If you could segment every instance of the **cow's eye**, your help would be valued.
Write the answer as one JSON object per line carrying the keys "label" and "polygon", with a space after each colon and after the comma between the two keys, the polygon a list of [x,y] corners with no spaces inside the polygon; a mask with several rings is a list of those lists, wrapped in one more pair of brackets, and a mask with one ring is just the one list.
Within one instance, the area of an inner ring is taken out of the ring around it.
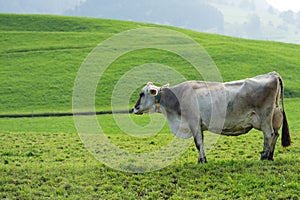
{"label": "cow's eye", "polygon": [[145,95],[144,92],[141,92],[140,95],[140,97],[143,97]]}

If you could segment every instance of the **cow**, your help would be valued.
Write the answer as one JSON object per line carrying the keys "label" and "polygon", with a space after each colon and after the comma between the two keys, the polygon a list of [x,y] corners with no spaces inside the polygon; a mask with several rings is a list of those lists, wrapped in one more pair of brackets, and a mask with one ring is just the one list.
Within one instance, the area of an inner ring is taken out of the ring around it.
{"label": "cow", "polygon": [[[288,124],[284,108],[284,89],[282,77],[276,72],[270,72],[270,73],[238,81],[222,82],[187,81],[172,87],[165,85],[159,88],[150,81],[141,91],[138,100],[132,110],[133,114],[154,113],[152,112],[162,113],[166,118],[170,128],[174,135],[183,138],[188,138],[193,137],[198,153],[198,163],[206,163],[207,161],[204,150],[204,142],[203,131],[208,131],[219,134],[229,136],[236,136],[247,133],[253,128],[262,131],[264,136],[264,143],[263,150],[261,154],[261,160],[273,160],[273,156],[276,142],[279,136],[278,131],[282,125],[282,135],[281,143],[284,148],[290,146],[291,141]],[[280,97],[282,104],[280,110]]]}

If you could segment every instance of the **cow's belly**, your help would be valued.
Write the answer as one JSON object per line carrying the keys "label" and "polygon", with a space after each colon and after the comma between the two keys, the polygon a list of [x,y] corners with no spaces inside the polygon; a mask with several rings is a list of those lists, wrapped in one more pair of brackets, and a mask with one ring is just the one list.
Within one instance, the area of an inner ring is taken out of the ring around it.
{"label": "cow's belly", "polygon": [[233,127],[226,129],[228,128],[223,129],[221,133],[222,135],[233,136],[237,136],[239,135],[248,133],[253,127],[251,125],[248,125],[244,126],[237,126]]}
{"label": "cow's belly", "polygon": [[230,118],[225,119],[225,122],[221,133],[222,135],[235,136],[248,133],[252,128],[254,128],[260,130],[260,126],[259,119],[255,112],[253,111],[252,111],[247,114],[236,119],[237,118]]}

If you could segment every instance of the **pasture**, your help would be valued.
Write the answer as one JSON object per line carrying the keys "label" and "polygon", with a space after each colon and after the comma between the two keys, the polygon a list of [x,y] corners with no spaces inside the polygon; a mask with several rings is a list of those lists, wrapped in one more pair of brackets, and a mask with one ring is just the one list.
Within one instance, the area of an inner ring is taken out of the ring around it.
{"label": "pasture", "polygon": [[[237,137],[219,137],[216,144],[204,147],[211,150],[207,154],[208,164],[197,165],[197,152],[192,140],[188,151],[166,168],[157,171],[139,174],[120,172],[108,167],[93,157],[84,146],[75,128],[73,117],[17,118],[0,118],[0,199],[7,199],[198,199],[300,199],[300,122],[299,118],[300,102],[299,74],[300,46],[291,44],[246,40],[167,27],[187,34],[204,47],[215,61],[224,81],[240,79],[276,70],[282,75],[285,85],[285,106],[293,143],[290,148],[282,149],[279,138],[276,147],[273,162],[259,160],[263,145],[263,133],[254,130],[248,134]],[[80,65],[92,49],[98,44],[114,34],[131,29],[156,25],[99,19],[78,18],[36,15],[18,15],[0,14],[1,60],[1,68],[0,81],[1,85],[0,114],[26,114],[72,112],[72,93],[74,81]],[[173,67],[189,79],[199,79],[186,61],[171,53],[153,49],[148,49],[127,54],[117,59],[105,73],[97,89],[95,106],[97,111],[110,111],[110,97],[115,84],[122,75],[133,67],[145,63],[161,63]],[[164,145],[174,137],[166,124],[160,132],[149,138],[129,137],[118,126],[111,115],[102,115],[97,118],[103,125],[104,131],[111,142],[128,151],[139,153],[150,151]],[[143,126],[149,123],[149,116],[130,116],[136,123]],[[130,109],[138,97],[138,89],[133,94],[128,106],[123,109]]]}

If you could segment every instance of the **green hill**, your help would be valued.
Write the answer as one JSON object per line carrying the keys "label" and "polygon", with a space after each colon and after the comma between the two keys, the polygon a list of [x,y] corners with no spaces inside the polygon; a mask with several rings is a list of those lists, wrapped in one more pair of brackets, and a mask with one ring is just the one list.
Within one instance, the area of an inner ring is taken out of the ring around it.
{"label": "green hill", "polygon": [[[274,162],[259,162],[259,155],[263,146],[263,136],[260,131],[253,131],[249,134],[236,137],[219,137],[215,145],[205,144],[209,164],[197,165],[197,148],[193,144],[183,155],[167,167],[157,171],[141,174],[118,171],[97,160],[94,152],[89,152],[87,146],[77,133],[73,117],[17,118],[0,118],[0,199],[153,199],[300,199],[299,182],[300,178],[299,167],[300,142],[299,135],[300,126],[299,119],[299,98],[293,97],[300,97],[299,81],[300,45],[270,42],[254,41],[194,32],[177,28],[167,27],[184,33],[193,38],[205,48],[215,61],[222,75],[223,80],[227,81],[249,77],[276,70],[283,76],[286,88],[286,109],[293,143],[292,147],[284,150],[280,146],[280,141],[277,142]],[[157,25],[108,20],[37,15],[18,15],[0,14],[1,51],[0,96],[0,114],[7,114],[59,112],[71,112],[74,80],[81,65],[90,52],[101,42],[117,33],[132,29]],[[98,85],[96,96],[97,111],[110,110],[110,97],[115,85],[122,75],[134,67],[146,63],[158,63],[167,65],[175,69],[188,79],[201,79],[187,61],[169,52],[153,49],[144,49],[123,55],[111,64]],[[138,126],[143,127],[152,122],[148,115],[116,115],[97,115],[99,124],[110,142],[128,153],[150,153],[169,144],[174,137],[166,124],[159,132],[146,138],[132,135],[131,130],[123,130],[116,120],[116,116],[124,120],[130,117]],[[135,91],[129,104],[133,105],[139,91]],[[121,158],[118,163],[126,169],[132,169],[132,164],[124,166]],[[144,163],[133,163],[145,170],[148,166]],[[204,139],[210,138],[207,132]],[[132,77],[133,82],[138,77]],[[175,80],[169,80],[172,85]]]}
{"label": "green hill", "polygon": [[[72,112],[72,100],[73,84],[80,66],[89,53],[101,42],[117,33],[141,27],[163,27],[157,25],[111,20],[41,15],[20,15],[0,14],[0,20],[1,44],[0,48],[1,64],[0,84],[1,82],[0,114],[29,113],[58,112]],[[299,78],[300,73],[298,67],[300,60],[300,45],[271,42],[247,40],[210,34],[199,33],[172,27],[166,27],[181,32],[191,37],[205,48],[217,65],[224,81],[246,78],[272,71],[280,72],[285,82],[286,92],[286,97],[300,97]],[[181,58],[168,52],[152,49],[132,52],[121,57],[115,61],[104,75],[97,89],[96,104],[97,111],[110,110],[110,96],[115,85],[122,75],[135,66],[147,63],[160,63],[173,67],[188,79],[201,79],[194,72],[191,66]],[[129,103],[133,106],[135,98]]]}

